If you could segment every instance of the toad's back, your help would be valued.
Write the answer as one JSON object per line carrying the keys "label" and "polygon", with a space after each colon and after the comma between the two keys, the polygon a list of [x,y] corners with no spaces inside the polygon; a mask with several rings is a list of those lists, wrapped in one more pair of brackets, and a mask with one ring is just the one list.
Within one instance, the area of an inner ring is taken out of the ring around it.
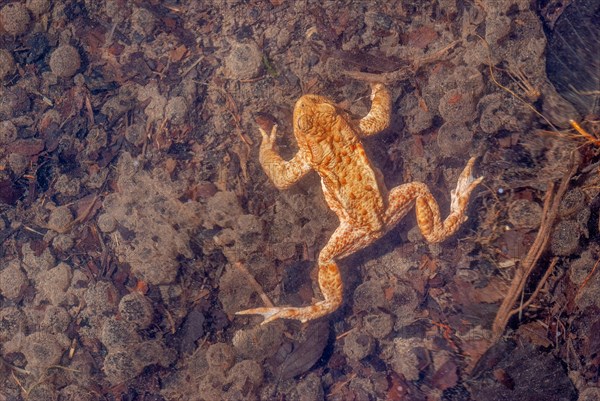
{"label": "toad's back", "polygon": [[328,118],[318,118],[319,122],[315,125],[316,131],[302,139],[298,138],[299,146],[305,146],[309,164],[321,177],[323,190],[329,207],[337,214],[342,223],[347,222],[358,228],[364,227],[370,232],[378,232],[383,226],[384,203],[375,173],[368,159],[354,127],[348,121],[344,113],[336,113]]}

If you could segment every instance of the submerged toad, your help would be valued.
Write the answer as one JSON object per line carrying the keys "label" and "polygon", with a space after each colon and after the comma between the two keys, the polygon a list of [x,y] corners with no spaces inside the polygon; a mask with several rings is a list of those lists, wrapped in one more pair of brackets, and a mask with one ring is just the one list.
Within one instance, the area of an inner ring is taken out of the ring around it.
{"label": "submerged toad", "polygon": [[264,316],[263,324],[281,318],[297,319],[303,322],[321,317],[336,310],[342,302],[342,281],[336,260],[347,256],[367,246],[385,234],[415,205],[418,226],[428,242],[439,242],[452,235],[467,218],[465,212],[471,191],[480,183],[483,177],[474,179],[471,174],[475,158],[470,159],[460,176],[455,190],[451,194],[451,210],[449,216],[442,222],[438,206],[426,185],[419,182],[413,182],[395,187],[388,192],[365,154],[360,138],[380,132],[389,125],[391,103],[389,91],[381,84],[372,84],[372,104],[370,113],[355,123],[329,99],[315,95],[304,95],[296,103],[293,115],[293,127],[299,150],[291,160],[286,161],[273,149],[276,135],[276,125],[268,135],[261,127],[262,141],[260,148],[260,162],[265,172],[278,189],[287,189],[312,169],[319,174],[327,204],[340,220],[340,224],[320,253],[318,259],[318,281],[324,300],[306,307],[264,307],[245,310],[237,313],[242,315],[257,314]]}

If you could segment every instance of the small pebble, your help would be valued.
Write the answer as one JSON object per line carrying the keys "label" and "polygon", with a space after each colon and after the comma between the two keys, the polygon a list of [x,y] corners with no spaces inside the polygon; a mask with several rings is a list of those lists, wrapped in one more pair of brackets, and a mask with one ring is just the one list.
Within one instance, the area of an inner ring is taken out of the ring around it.
{"label": "small pebble", "polygon": [[63,195],[68,196],[75,196],[79,194],[81,186],[80,180],[76,178],[71,177],[67,174],[61,174],[57,179],[54,185],[55,190]]}
{"label": "small pebble", "polygon": [[0,295],[11,300],[17,300],[21,295],[22,291],[27,285],[27,277],[20,267],[20,263],[16,261],[11,261],[4,269],[0,270]]}
{"label": "small pebble", "polygon": [[254,326],[244,330],[240,330],[236,331],[232,339],[232,344],[237,355],[247,359],[263,360],[270,357],[276,353],[279,349],[283,340],[282,326],[273,324],[269,325],[262,325]]}
{"label": "small pebble", "polygon": [[261,365],[253,360],[242,360],[233,366],[229,371],[227,377],[227,381],[233,385],[233,387],[243,387],[248,382],[257,387],[261,382],[263,378],[263,371]]}
{"label": "small pebble", "polygon": [[81,66],[81,59],[79,53],[76,48],[70,45],[61,45],[52,52],[49,63],[51,69],[54,74],[60,77],[68,78],[73,76]]}
{"label": "small pebble", "polygon": [[3,99],[0,103],[0,120],[14,119],[16,117],[22,116],[28,113],[31,107],[31,100],[27,91],[20,87],[16,86],[4,86],[0,84],[0,99]]}
{"label": "small pebble", "polygon": [[299,401],[323,401],[325,398],[321,376],[313,372],[306,374],[306,377],[300,379],[296,386],[293,390],[292,395],[296,395]]}
{"label": "small pebble", "polygon": [[471,146],[473,134],[463,123],[451,122],[447,122],[440,127],[437,137],[437,143],[442,154],[446,156],[457,156],[464,155]]}
{"label": "small pebble", "polygon": [[31,334],[24,339],[21,351],[27,360],[27,368],[35,374],[40,374],[45,373],[48,368],[58,364],[66,348],[65,339],[64,335],[59,334],[55,335],[43,331],[39,331]]}
{"label": "small pebble", "polygon": [[380,339],[385,337],[390,334],[392,330],[394,325],[394,321],[392,316],[386,313],[378,313],[376,314],[367,315],[364,319],[365,330],[375,338]]}
{"label": "small pebble", "polygon": [[109,315],[115,312],[117,307],[116,302],[119,298],[117,289],[112,284],[105,281],[98,281],[98,282],[89,286],[83,296],[87,307],[91,313],[98,314],[104,314]]}
{"label": "small pebble", "polygon": [[113,317],[106,320],[103,325],[100,339],[102,343],[109,351],[112,350],[122,349],[132,344],[136,344],[140,342],[141,338],[133,325],[125,321]]}
{"label": "small pebble", "polygon": [[257,77],[261,72],[263,63],[262,58],[262,53],[258,46],[254,42],[246,43],[233,42],[229,55],[225,58],[225,67],[229,78],[240,80],[251,79]]}
{"label": "small pebble", "polygon": [[108,213],[103,213],[105,214],[100,215],[97,220],[98,227],[102,233],[108,233],[113,232],[116,228],[117,224],[116,220],[112,215]]}
{"label": "small pebble", "polygon": [[223,388],[225,384],[225,380],[224,373],[218,370],[209,369],[199,382],[198,388],[198,392],[202,395],[204,400],[224,400],[224,392]]}
{"label": "small pebble", "polygon": [[59,305],[65,300],[66,292],[70,285],[73,273],[71,268],[68,264],[61,262],[54,268],[40,272],[35,279],[37,284],[39,295],[42,299],[47,300],[53,305]]}
{"label": "small pebble", "polygon": [[11,53],[4,49],[0,49],[0,81],[4,80],[8,76],[12,75],[16,70],[14,59]]}
{"label": "small pebble", "polygon": [[103,369],[107,379],[112,383],[118,383],[123,382],[132,378],[139,374],[141,372],[142,368],[138,362],[129,351],[121,350],[110,353],[104,358]]}
{"label": "small pebble", "polygon": [[188,108],[187,103],[184,98],[180,96],[177,96],[169,99],[165,108],[165,118],[173,124],[177,125],[182,124],[186,121],[186,119]]}
{"label": "small pebble", "polygon": [[420,371],[418,366],[424,366],[419,363],[418,351],[423,345],[420,340],[412,338],[396,338],[393,342],[384,349],[382,354],[383,358],[394,371],[408,380],[418,380]]}
{"label": "small pebble", "polygon": [[588,388],[583,388],[579,395],[579,397],[577,401],[595,401],[600,399],[600,388],[598,387],[586,387]]}
{"label": "small pebble", "polygon": [[445,93],[440,100],[439,108],[438,109],[442,117],[445,121],[449,121],[461,123],[471,122],[476,116],[475,102],[472,94],[461,89],[452,89]]}
{"label": "small pebble", "polygon": [[26,32],[30,21],[30,15],[25,5],[19,2],[13,2],[5,5],[0,11],[0,23],[8,34],[17,36]]}
{"label": "small pebble", "polygon": [[50,9],[51,3],[50,5],[50,0],[27,0],[26,3],[26,7],[30,10],[33,15],[39,16],[49,11]]}
{"label": "small pebble", "polygon": [[54,257],[48,248],[44,249],[41,255],[33,249],[31,243],[25,243],[22,248],[23,257],[22,262],[22,266],[27,273],[29,277],[33,277],[41,271],[48,270],[55,266],[56,262]]}
{"label": "small pebble", "polygon": [[139,7],[135,7],[132,13],[130,18],[131,22],[131,26],[134,31],[139,33],[145,36],[150,36],[156,25],[156,19],[153,13],[145,8]]}
{"label": "small pebble", "polygon": [[147,133],[145,128],[143,124],[135,123],[126,129],[125,134],[125,139],[129,142],[134,145],[139,146],[143,144],[146,138]]}
{"label": "small pebble", "polygon": [[64,233],[71,229],[71,225],[73,221],[73,216],[71,212],[67,206],[58,207],[51,212],[50,217],[48,223],[48,228],[59,233]]}
{"label": "small pebble", "polygon": [[22,310],[11,306],[3,306],[0,310],[0,343],[5,343],[25,330],[27,319]]}
{"label": "small pebble", "polygon": [[373,338],[370,334],[357,330],[352,330],[344,339],[343,351],[350,360],[358,361],[370,355],[374,351],[375,342]]}
{"label": "small pebble", "polygon": [[580,287],[590,273],[597,259],[591,249],[587,249],[581,253],[580,257],[571,261],[570,265],[567,271],[571,282]]}
{"label": "small pebble", "polygon": [[97,152],[101,149],[107,145],[107,132],[103,129],[99,127],[95,127],[90,129],[86,138],[87,143],[85,149],[86,153],[91,155]]}
{"label": "small pebble", "polygon": [[209,347],[206,353],[206,359],[211,368],[219,369],[224,372],[230,369],[233,364],[235,360],[235,356],[234,352],[232,348],[229,344],[223,343],[215,343]]}
{"label": "small pebble", "polygon": [[124,320],[133,324],[140,329],[145,329],[152,323],[154,311],[150,300],[142,294],[133,291],[132,293],[125,295],[121,300],[118,307],[120,315]]}
{"label": "small pebble", "polygon": [[559,215],[564,218],[571,216],[577,213],[585,207],[586,200],[584,192],[580,189],[576,188],[566,193],[562,199],[559,208]]}
{"label": "small pebble", "polygon": [[17,129],[14,124],[10,121],[0,121],[0,144],[8,144],[12,142],[17,139]]}
{"label": "small pebble", "polygon": [[557,224],[551,236],[551,249],[554,255],[563,256],[568,256],[573,254],[578,250],[581,233],[581,229],[580,224],[575,221],[569,220],[563,220]]}
{"label": "small pebble", "polygon": [[67,311],[62,307],[49,305],[44,312],[43,319],[41,323],[41,327],[50,332],[54,334],[59,333],[64,333],[68,328],[68,326],[71,321],[71,317]]}
{"label": "small pebble", "polygon": [[520,229],[532,230],[537,228],[540,226],[542,214],[542,208],[538,203],[525,199],[520,199],[511,203],[508,210],[508,215],[509,221],[515,228]]}
{"label": "small pebble", "polygon": [[[395,286],[392,297],[393,307],[391,310],[395,317],[395,329],[397,330],[411,324],[418,319],[418,307],[420,303],[420,298],[415,289],[408,285],[402,285],[400,286]],[[430,248],[430,251],[433,255],[435,251]],[[432,244],[438,246],[440,244]]]}
{"label": "small pebble", "polygon": [[359,285],[354,292],[354,301],[353,308],[355,313],[362,311],[368,311],[383,307],[386,305],[385,295],[380,283],[373,280],[368,280]]}

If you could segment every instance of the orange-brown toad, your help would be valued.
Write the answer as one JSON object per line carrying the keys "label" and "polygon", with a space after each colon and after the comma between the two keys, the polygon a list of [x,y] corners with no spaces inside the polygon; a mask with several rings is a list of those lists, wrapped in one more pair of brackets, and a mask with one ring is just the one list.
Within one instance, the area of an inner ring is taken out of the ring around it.
{"label": "orange-brown toad", "polygon": [[449,216],[442,221],[437,203],[425,184],[418,182],[404,184],[387,191],[367,157],[360,138],[380,132],[389,125],[391,104],[390,93],[382,84],[372,84],[372,104],[370,113],[355,123],[329,99],[315,95],[304,95],[296,103],[293,115],[294,133],[299,149],[296,155],[287,162],[273,149],[276,136],[276,125],[268,135],[261,127],[262,141],[259,156],[261,165],[268,176],[278,189],[287,189],[312,169],[319,174],[327,204],[340,220],[340,224],[320,253],[318,259],[318,281],[324,300],[306,307],[264,307],[245,310],[237,313],[242,315],[257,314],[264,316],[263,324],[281,318],[297,319],[304,322],[329,314],[338,308],[342,301],[342,281],[336,260],[343,258],[367,246],[382,236],[415,206],[418,225],[425,239],[430,242],[439,242],[452,235],[467,218],[465,212],[471,191],[480,183],[483,177],[474,179],[471,174],[475,158],[470,159],[460,176],[456,188],[451,194],[451,210]]}

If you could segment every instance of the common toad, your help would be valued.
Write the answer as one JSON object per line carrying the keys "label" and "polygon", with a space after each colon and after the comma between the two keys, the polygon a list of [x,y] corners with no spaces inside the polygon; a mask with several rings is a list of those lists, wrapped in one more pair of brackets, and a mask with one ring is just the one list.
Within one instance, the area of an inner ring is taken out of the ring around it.
{"label": "common toad", "polygon": [[381,84],[372,84],[372,105],[368,114],[357,122],[353,121],[328,98],[311,94],[302,96],[295,105],[293,116],[294,133],[299,150],[291,160],[285,161],[274,149],[277,126],[273,126],[270,135],[259,127],[262,138],[259,155],[260,162],[266,174],[278,189],[287,189],[311,170],[315,170],[320,176],[325,199],[329,207],[338,216],[340,224],[320,253],[318,259],[318,282],[324,299],[309,306],[299,307],[262,307],[236,312],[240,315],[259,314],[265,318],[263,324],[281,318],[296,319],[304,322],[315,319],[335,311],[342,304],[342,281],[336,261],[364,248],[381,237],[415,206],[418,226],[428,242],[439,242],[454,234],[462,223],[466,221],[465,210],[472,190],[482,181],[483,177],[473,178],[472,173],[474,158],[470,159],[459,177],[456,189],[451,192],[451,210],[449,216],[442,222],[438,205],[426,185],[420,182],[412,182],[397,186],[388,192],[365,153],[360,138],[375,134],[387,128],[390,122],[391,99],[388,90]]}

